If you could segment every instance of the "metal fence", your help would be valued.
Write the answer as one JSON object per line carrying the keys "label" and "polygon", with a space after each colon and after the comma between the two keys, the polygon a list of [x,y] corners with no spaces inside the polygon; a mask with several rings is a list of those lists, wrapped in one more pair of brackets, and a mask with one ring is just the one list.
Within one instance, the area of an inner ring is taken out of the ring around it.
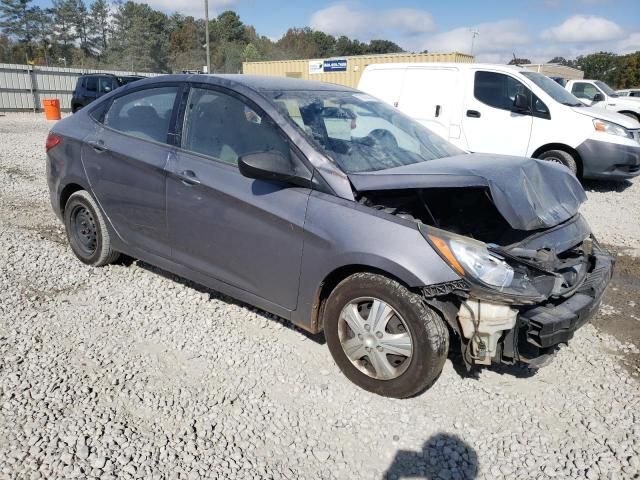
{"label": "metal fence", "polygon": [[36,111],[43,110],[42,99],[57,98],[60,102],[61,110],[69,111],[72,93],[75,88],[77,78],[82,74],[93,73],[108,73],[120,76],[129,75],[154,76],[159,74],[108,70],[94,70],[26,65],[18,64],[0,64],[0,112],[17,111]]}

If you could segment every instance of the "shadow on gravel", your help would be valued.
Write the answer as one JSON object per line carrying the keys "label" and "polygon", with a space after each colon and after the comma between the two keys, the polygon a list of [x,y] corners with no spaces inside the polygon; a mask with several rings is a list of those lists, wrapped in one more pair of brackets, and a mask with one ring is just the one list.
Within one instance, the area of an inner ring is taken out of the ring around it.
{"label": "shadow on gravel", "polygon": [[139,260],[123,255],[118,263],[124,266],[128,267],[135,263],[140,267],[152,273],[160,275],[172,281],[179,283],[202,293],[208,294],[210,299],[216,299],[245,308],[253,312],[269,321],[280,323],[282,326],[301,334],[320,345],[324,345],[326,342],[323,334],[312,334],[296,326],[287,320],[259,309],[255,307],[237,300],[205,286],[184,278],[162,269]]}
{"label": "shadow on gravel", "polygon": [[383,476],[383,480],[422,479],[432,480],[441,479],[460,479],[468,480],[476,478],[479,470],[478,458],[474,449],[463,440],[457,436],[444,433],[439,433],[432,436],[425,442],[421,451],[413,451],[399,450],[396,454],[393,461]]}
{"label": "shadow on gravel", "polygon": [[588,191],[592,191],[606,193],[615,191],[619,193],[623,192],[634,184],[628,180],[621,180],[617,181],[611,180],[584,180],[582,183],[584,190]]}

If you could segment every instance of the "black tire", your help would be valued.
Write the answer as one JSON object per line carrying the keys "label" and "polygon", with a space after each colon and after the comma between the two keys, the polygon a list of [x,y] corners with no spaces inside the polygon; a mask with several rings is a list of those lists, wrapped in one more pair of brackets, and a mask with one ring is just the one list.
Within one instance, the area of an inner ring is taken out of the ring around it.
{"label": "black tire", "polygon": [[561,150],[548,150],[539,155],[538,158],[544,160],[562,164],[566,166],[574,175],[577,175],[578,171],[576,159],[572,155],[565,151]]}
{"label": "black tire", "polygon": [[112,249],[110,237],[105,221],[95,201],[87,191],[81,190],[72,194],[65,205],[64,212],[64,221],[67,237],[73,252],[83,263],[98,267],[113,263],[118,259],[120,254]]}
{"label": "black tire", "polygon": [[82,108],[82,106],[78,105],[73,105],[71,110],[73,114],[74,114]]}
{"label": "black tire", "polygon": [[[420,296],[411,292],[396,281],[378,274],[366,273],[357,273],[347,278],[337,285],[326,301],[323,318],[325,336],[330,351],[339,368],[350,381],[364,389],[382,396],[397,398],[411,397],[429,388],[439,377],[447,357],[449,345],[449,335],[445,324],[437,313],[424,304]],[[373,297],[384,302],[401,316],[411,337],[412,345],[412,357],[405,359],[408,363],[405,370],[397,377],[385,380],[374,378],[355,366],[346,354],[341,342],[339,320],[343,308],[354,301],[364,297]]]}

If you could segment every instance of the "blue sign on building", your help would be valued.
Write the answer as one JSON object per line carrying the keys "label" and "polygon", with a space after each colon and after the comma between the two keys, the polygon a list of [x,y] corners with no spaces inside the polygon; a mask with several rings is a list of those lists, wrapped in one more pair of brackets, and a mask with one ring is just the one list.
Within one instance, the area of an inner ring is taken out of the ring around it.
{"label": "blue sign on building", "polygon": [[323,72],[338,72],[347,70],[347,59],[330,59],[323,61]]}

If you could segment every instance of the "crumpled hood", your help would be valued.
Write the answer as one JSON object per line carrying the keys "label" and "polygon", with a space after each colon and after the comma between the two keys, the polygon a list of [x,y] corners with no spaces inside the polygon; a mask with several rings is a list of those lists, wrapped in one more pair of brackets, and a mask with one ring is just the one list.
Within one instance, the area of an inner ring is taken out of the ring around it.
{"label": "crumpled hood", "polygon": [[545,161],[527,158],[488,154],[463,154],[374,172],[354,173],[347,175],[357,192],[414,188],[435,188],[488,187],[495,206],[512,228],[519,230],[533,230],[552,227],[567,220],[576,214],[580,206],[586,199],[585,193],[577,178],[564,166]]}
{"label": "crumpled hood", "polygon": [[[635,129],[640,128],[640,123],[635,119],[625,115],[598,107],[571,107],[574,112],[594,118],[600,119],[612,122],[622,126],[628,129]],[[640,110],[640,102],[635,106],[636,110]]]}

